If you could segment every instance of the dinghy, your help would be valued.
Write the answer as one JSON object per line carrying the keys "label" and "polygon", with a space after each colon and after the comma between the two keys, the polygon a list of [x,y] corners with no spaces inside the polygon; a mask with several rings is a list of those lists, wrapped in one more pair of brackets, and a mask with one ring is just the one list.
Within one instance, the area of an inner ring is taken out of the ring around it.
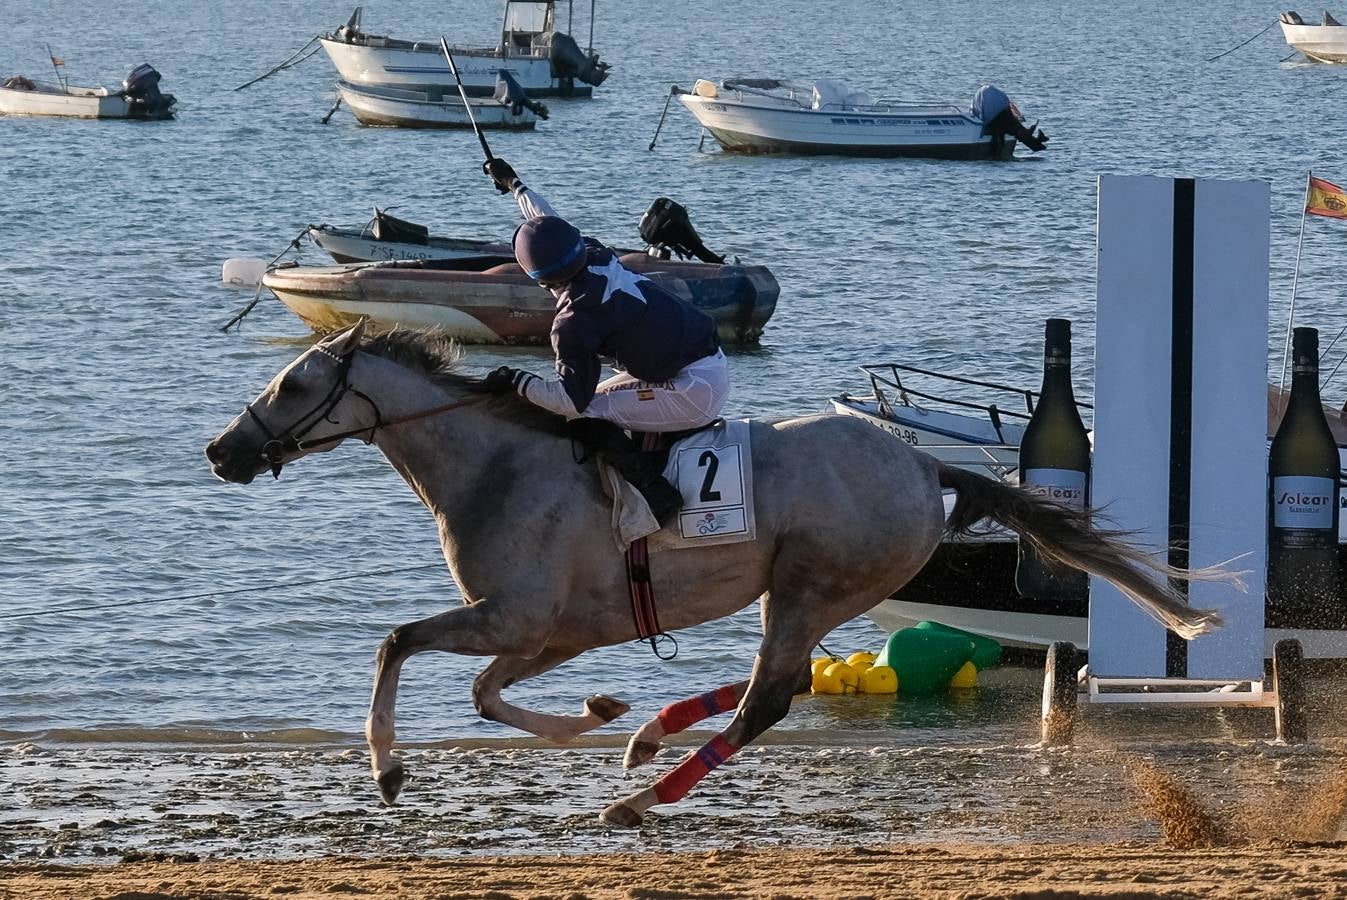
{"label": "dinghy", "polygon": [[1347,29],[1325,10],[1321,24],[1308,24],[1294,10],[1280,14],[1279,21],[1284,37],[1288,45],[1311,60],[1328,63],[1347,63]]}
{"label": "dinghy", "polygon": [[80,87],[62,83],[55,84],[33,80],[21,75],[10,76],[0,83],[0,114],[9,115],[152,120],[173,118],[176,100],[173,95],[161,93],[159,89],[160,73],[146,63],[133,68],[124,81],[120,90],[112,90],[106,87]]}
{"label": "dinghy", "polygon": [[[493,48],[450,47],[466,91],[472,95],[491,95],[500,70],[505,69],[533,96],[588,96],[607,76],[609,66],[591,49],[582,49],[571,35],[557,30],[555,0],[507,0],[500,42]],[[454,86],[455,82],[437,38],[413,41],[366,33],[361,28],[362,9],[357,7],[347,24],[318,39],[344,82],[362,86],[377,85],[417,88]]]}
{"label": "dinghy", "polygon": [[738,78],[715,83],[699,79],[691,92],[675,86],[671,91],[724,150],[751,153],[790,153],[928,157],[952,159],[1003,159],[1011,157],[1017,139],[1034,151],[1043,150],[1047,136],[1023,125],[1016,109],[999,89],[986,85],[979,93],[971,110],[950,104],[876,100],[836,79],[820,79],[807,86],[774,79]]}
{"label": "dinghy", "polygon": [[450,238],[430,235],[426,226],[397,218],[376,207],[374,216],[362,227],[345,227],[327,224],[309,225],[304,233],[317,247],[331,255],[337,263],[348,263],[398,260],[459,259],[484,256],[503,257],[512,255],[512,250],[508,242]]}
{"label": "dinghy", "polygon": [[[409,260],[329,266],[280,266],[267,273],[262,282],[298,317],[320,334],[338,330],[367,315],[376,327],[440,328],[463,343],[548,344],[556,302],[550,293],[536,285],[508,255],[454,260]],[[620,257],[624,265],[713,316],[722,342],[755,343],[774,310],[779,293],[778,283],[766,267],[665,260],[642,253],[629,253]]]}
{"label": "dinghy", "polygon": [[[1018,481],[1018,446],[1038,395],[1031,390],[904,365],[888,363],[860,367],[872,390],[868,396],[839,395],[831,399],[834,412],[863,419],[949,464],[1005,480]],[[1014,533],[991,527],[977,539],[944,542],[914,579],[866,614],[888,633],[929,620],[991,637],[1010,647],[1043,651],[1055,641],[1068,641],[1087,649],[1088,596],[1048,602],[1019,596],[1013,581],[1019,553]],[[1313,630],[1268,629],[1268,648],[1284,636],[1302,639],[1310,656],[1342,657],[1345,635]],[[1339,445],[1340,458],[1347,469],[1347,414],[1326,406],[1325,415]],[[1286,395],[1276,387],[1268,386],[1268,434],[1270,439],[1286,406]],[[1339,556],[1347,571],[1347,518],[1344,514],[1339,536]],[[1077,402],[1088,417],[1091,405]]]}
{"label": "dinghy", "polygon": [[[311,226],[308,234],[335,256],[369,252],[369,244],[381,245],[377,253],[437,253],[449,255],[321,267],[286,265],[270,270],[262,283],[309,326],[320,333],[338,330],[367,315],[376,327],[437,327],[466,343],[548,344],[555,305],[553,295],[536,285],[515,262],[510,245],[429,237],[427,228],[377,212],[367,229],[374,242],[339,234],[330,226]],[[775,308],[780,288],[767,267],[730,264],[707,248],[692,225],[685,208],[667,198],[657,198],[642,216],[638,229],[647,246],[645,251],[615,250],[624,265],[712,316],[722,343],[755,343]]]}
{"label": "dinghy", "polygon": [[466,106],[456,88],[426,87],[422,88],[351,84],[345,81],[337,81],[337,88],[343,101],[362,125],[412,128],[472,128],[474,121],[480,129],[533,130],[539,117],[547,118],[547,107],[528,98],[509,73],[501,70],[496,95],[491,98],[469,99]]}

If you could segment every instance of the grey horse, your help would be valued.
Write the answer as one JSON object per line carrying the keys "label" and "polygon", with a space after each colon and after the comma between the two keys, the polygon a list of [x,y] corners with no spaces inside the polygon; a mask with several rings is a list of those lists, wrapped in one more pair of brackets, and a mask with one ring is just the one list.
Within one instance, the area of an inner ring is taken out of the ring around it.
{"label": "grey horse", "polygon": [[[242,485],[313,452],[329,451],[351,436],[375,444],[437,521],[444,557],[466,603],[459,608],[394,628],[379,649],[366,731],[374,776],[384,801],[392,804],[404,784],[404,767],[393,754],[395,698],[401,666],[413,654],[431,650],[494,657],[473,683],[473,702],[482,716],[559,743],[568,741],[629,711],[626,703],[598,694],[585,701],[580,715],[544,714],[504,701],[504,688],[549,670],[586,650],[636,639],[624,560],[609,535],[611,510],[593,464],[576,465],[561,420],[516,398],[488,396],[479,380],[456,372],[457,348],[436,334],[400,331],[367,337],[361,323],[320,341],[287,366],[205,450],[216,476]],[[909,582],[945,536],[969,533],[987,519],[1018,532],[1043,555],[1108,579],[1173,631],[1189,639],[1219,623],[1214,614],[1191,608],[1161,579],[1188,575],[1167,568],[1112,534],[1092,529],[1089,518],[996,481],[950,467],[854,417],[817,415],[751,426],[757,531],[755,541],[671,552],[652,536],[650,567],[661,623],[672,631],[735,613],[760,598],[763,636],[749,680],[671,705],[633,734],[623,763],[630,769],[656,755],[662,738],[716,712],[735,710],[727,729],[656,782],[608,807],[600,817],[610,824],[635,827],[653,805],[678,801],[704,775],[786,716],[818,640]],[[946,522],[941,489],[954,489],[958,499]]]}

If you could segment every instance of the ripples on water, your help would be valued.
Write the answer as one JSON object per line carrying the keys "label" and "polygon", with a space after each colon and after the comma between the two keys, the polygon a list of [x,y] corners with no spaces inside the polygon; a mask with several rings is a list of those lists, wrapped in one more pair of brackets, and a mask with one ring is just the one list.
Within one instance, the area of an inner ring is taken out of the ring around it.
{"label": "ripples on water", "polygon": [[[78,5],[39,2],[8,24],[4,69],[42,75],[49,41],[76,83],[116,83],[135,62],[152,61],[182,105],[178,121],[161,124],[0,119],[0,207],[9,226],[0,256],[0,390],[6,438],[0,446],[0,614],[259,586],[245,595],[0,622],[0,731],[104,726],[357,731],[363,718],[376,645],[391,626],[444,609],[457,595],[444,571],[267,591],[266,584],[434,561],[439,553],[430,519],[382,460],[357,445],[289,468],[283,481],[238,488],[213,481],[201,448],[304,344],[306,329],[276,302],[263,303],[237,334],[217,330],[249,297],[218,286],[220,262],[231,255],[272,256],[309,221],[362,222],[375,203],[448,234],[503,237],[516,216],[482,176],[472,135],[360,129],[344,110],[322,127],[335,74],[322,55],[239,94],[230,91],[349,16],[350,4],[151,3],[90,25]],[[1052,314],[1074,318],[1080,385],[1088,388],[1093,342],[1094,182],[1100,172],[1268,179],[1273,199],[1272,320],[1284,320],[1306,168],[1345,179],[1340,68],[1289,63],[1275,31],[1215,64],[1201,61],[1260,29],[1275,12],[1255,2],[1213,4],[1182,20],[1156,1],[1105,15],[1064,15],[1059,4],[961,5],[916,13],[859,3],[782,2],[769,7],[723,6],[693,11],[656,3],[601,4],[596,44],[615,69],[594,102],[558,102],[536,134],[492,136],[495,150],[592,235],[629,243],[650,199],[664,193],[686,204],[710,247],[771,265],[783,292],[760,349],[735,353],[731,415],[812,413],[838,390],[859,388],[855,365],[890,358],[1031,385],[1036,380],[1042,320]],[[966,102],[980,82],[997,82],[1053,137],[1047,154],[1011,164],[737,157],[698,152],[695,124],[675,106],[654,154],[646,149],[670,83],[733,74],[843,76],[879,95]],[[743,676],[757,644],[755,611],[686,632],[678,660],[659,665],[640,644],[597,651],[513,692],[523,702],[569,710],[594,689],[623,695],[646,715],[671,698]],[[473,715],[468,691],[478,660],[423,656],[405,669],[401,732],[412,739],[507,733]],[[500,4],[420,1],[366,5],[367,27],[403,36],[495,43]],[[1315,219],[1305,240],[1298,320],[1333,332],[1342,225]],[[468,365],[548,367],[539,351],[473,349]],[[878,648],[880,632],[863,620],[829,638],[838,649]],[[815,703],[799,711],[784,727],[834,725]]]}

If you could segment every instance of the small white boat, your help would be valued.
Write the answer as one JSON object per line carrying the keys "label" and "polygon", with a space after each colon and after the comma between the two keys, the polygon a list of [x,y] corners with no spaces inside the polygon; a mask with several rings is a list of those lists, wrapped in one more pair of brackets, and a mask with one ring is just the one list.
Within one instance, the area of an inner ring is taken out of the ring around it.
{"label": "small white boat", "polygon": [[[1014,533],[998,528],[972,539],[943,542],[930,561],[911,582],[870,610],[866,616],[889,633],[928,620],[991,637],[1009,647],[1041,651],[1056,641],[1069,641],[1082,649],[1088,649],[1088,597],[1048,601],[1020,597],[1013,583],[1018,551]],[[1005,480],[1018,480],[1018,446],[1037,395],[1029,390],[897,364],[862,365],[873,392],[864,398],[843,394],[831,399],[835,412],[861,418],[949,464]],[[1347,658],[1347,632],[1328,629],[1265,629],[1265,648],[1269,658],[1276,641],[1290,636],[1300,640],[1308,658]],[[1325,412],[1347,470],[1347,415],[1327,407]],[[1269,436],[1276,432],[1277,410],[1286,408],[1280,390],[1269,386]],[[1340,556],[1347,571],[1347,517],[1340,526]],[[1090,404],[1077,403],[1088,416]],[[951,391],[962,393],[966,399],[949,396]]]}
{"label": "small white boat", "polygon": [[1284,37],[1288,45],[1311,60],[1328,63],[1347,63],[1347,29],[1325,10],[1321,24],[1307,24],[1294,10],[1280,14],[1279,20]]}
{"label": "small white boat", "polygon": [[535,128],[539,116],[533,106],[494,98],[470,99],[471,117],[456,87],[428,87],[424,88],[362,85],[339,81],[337,87],[342,100],[361,124],[372,126],[387,126],[409,128],[471,128],[473,119],[481,129],[527,130]]}
{"label": "small white boat", "polygon": [[174,115],[175,97],[161,93],[158,86],[161,75],[148,64],[141,64],[129,73],[120,90],[113,90],[106,87],[84,87],[35,81],[21,75],[10,76],[0,83],[0,114],[9,115],[128,119],[169,119]]}
{"label": "small white boat", "polygon": [[674,87],[672,92],[725,150],[754,153],[790,153],[928,157],[954,159],[1009,159],[1017,139],[1035,151],[1043,149],[1047,136],[1023,125],[1014,106],[999,90],[987,85],[975,100],[975,109],[987,90],[1002,98],[1005,104],[982,115],[956,105],[877,100],[835,79],[821,79],[806,86],[778,80],[738,78],[718,83],[699,79],[691,92]]}
{"label": "small white boat", "polygon": [[[557,30],[555,0],[507,0],[500,43],[493,48],[451,47],[465,90],[471,95],[491,95],[500,70],[506,70],[533,96],[587,96],[606,78],[609,65],[601,61],[595,51],[582,49],[571,35]],[[455,81],[444,56],[438,38],[412,41],[365,33],[360,26],[361,8],[357,8],[347,23],[319,40],[344,82],[361,85],[386,85],[416,88],[455,85]]]}
{"label": "small white boat", "polygon": [[508,241],[491,241],[453,238],[430,235],[427,226],[397,218],[376,207],[374,217],[360,227],[345,227],[327,224],[309,225],[305,233],[318,248],[328,253],[338,263],[371,262],[397,260],[461,259],[477,257],[512,257],[513,251]]}

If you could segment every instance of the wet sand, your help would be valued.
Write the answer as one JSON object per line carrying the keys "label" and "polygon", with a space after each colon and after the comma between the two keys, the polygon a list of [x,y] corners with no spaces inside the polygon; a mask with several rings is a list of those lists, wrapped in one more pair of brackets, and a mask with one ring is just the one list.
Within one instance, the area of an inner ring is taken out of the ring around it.
{"label": "wet sand", "polygon": [[1224,736],[1162,740],[1166,722],[1156,721],[1149,739],[1126,746],[1107,734],[1056,750],[1027,745],[901,746],[864,736],[789,734],[778,743],[747,749],[676,807],[657,807],[638,831],[611,829],[597,822],[598,810],[663,771],[704,735],[690,735],[644,770],[622,772],[620,741],[563,750],[502,744],[413,748],[403,752],[413,779],[395,808],[378,804],[363,750],[352,748],[163,750],[18,746],[0,749],[0,781],[10,802],[0,806],[0,897],[446,896],[451,897],[990,896],[1094,893],[1127,896],[1340,896],[1347,879],[1347,845],[1337,843],[1347,811],[1347,786],[1340,738],[1292,748],[1249,736],[1230,718]]}

